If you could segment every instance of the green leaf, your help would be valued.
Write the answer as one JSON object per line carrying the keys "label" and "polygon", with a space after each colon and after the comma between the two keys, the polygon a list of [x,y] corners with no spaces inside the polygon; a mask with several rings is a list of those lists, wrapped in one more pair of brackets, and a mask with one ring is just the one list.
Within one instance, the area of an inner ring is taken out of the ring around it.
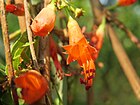
{"label": "green leaf", "polygon": [[12,56],[14,56],[14,54],[18,48],[22,47],[28,40],[27,37],[27,33],[25,31],[13,45],[12,48]]}
{"label": "green leaf", "polygon": [[2,77],[3,78],[5,76],[6,76],[5,70],[5,66],[4,65],[0,63],[0,81]]}
{"label": "green leaf", "polygon": [[14,55],[13,59],[13,63],[14,69],[18,70],[18,67],[20,63],[20,60],[21,54],[24,49],[23,47],[18,49],[17,50]]}
{"label": "green leaf", "polygon": [[4,70],[5,70],[5,65],[4,67],[1,63],[0,65],[0,84],[4,82],[6,79],[6,74]]}
{"label": "green leaf", "polygon": [[24,50],[24,49],[30,45],[31,44],[27,43],[28,39],[27,38],[27,34],[25,31],[25,33],[21,35],[19,39],[13,44],[12,51],[13,63],[14,69],[18,70],[18,67],[20,63],[20,60],[21,54]]}
{"label": "green leaf", "polygon": [[26,47],[31,45],[32,44],[34,44],[34,42],[33,42],[30,44],[31,43],[27,42],[21,47]]}

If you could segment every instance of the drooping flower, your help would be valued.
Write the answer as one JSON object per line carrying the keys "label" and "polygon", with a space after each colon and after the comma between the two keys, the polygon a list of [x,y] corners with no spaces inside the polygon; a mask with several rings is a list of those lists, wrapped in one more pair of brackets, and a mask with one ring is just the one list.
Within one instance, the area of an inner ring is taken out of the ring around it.
{"label": "drooping flower", "polygon": [[39,13],[34,19],[31,25],[31,28],[34,34],[34,35],[41,36],[45,36],[49,34],[49,32],[51,32],[54,27],[56,17],[55,13],[54,6],[53,4],[49,4],[49,5],[46,6],[48,7],[43,8]]}
{"label": "drooping flower", "polygon": [[25,11],[24,10],[24,5],[20,3],[16,4],[10,4],[6,5],[6,12],[9,12],[14,14],[15,15],[20,16],[24,16]]}
{"label": "drooping flower", "polygon": [[69,41],[69,45],[64,46],[62,47],[66,50],[66,54],[68,54],[67,63],[68,64],[76,60],[77,60],[78,64],[84,69],[84,72],[82,74],[84,75],[84,79],[83,81],[85,85],[90,87],[92,84],[92,82],[88,82],[93,80],[90,77],[94,78],[92,77],[94,76],[89,75],[88,71],[90,71],[90,74],[93,74],[95,70],[94,61],[95,57],[94,59],[94,54],[97,52],[95,48],[90,45],[89,44],[82,33],[82,32],[76,20],[74,20],[71,16],[68,21],[67,28],[68,26]]}
{"label": "drooping flower", "polygon": [[121,6],[128,6],[135,3],[137,0],[118,0],[118,5]]}
{"label": "drooping flower", "polygon": [[42,98],[48,90],[48,84],[45,78],[38,72],[34,70],[29,70],[29,71],[22,74],[14,80],[15,84],[17,88],[21,88],[23,90],[21,91],[22,97],[19,97],[23,99],[24,99],[26,103],[31,104]]}
{"label": "drooping flower", "polygon": [[103,18],[102,22],[98,28],[97,29],[95,33],[94,32],[90,42],[90,45],[94,46],[97,50],[97,52],[94,57],[96,58],[94,59],[97,59],[100,51],[102,47],[103,43],[104,36],[105,22],[105,18]]}
{"label": "drooping flower", "polygon": [[53,60],[55,66],[57,71],[58,77],[60,77],[61,80],[63,77],[63,73],[62,68],[57,56],[57,46],[55,42],[51,36],[49,38],[49,45],[50,55]]}

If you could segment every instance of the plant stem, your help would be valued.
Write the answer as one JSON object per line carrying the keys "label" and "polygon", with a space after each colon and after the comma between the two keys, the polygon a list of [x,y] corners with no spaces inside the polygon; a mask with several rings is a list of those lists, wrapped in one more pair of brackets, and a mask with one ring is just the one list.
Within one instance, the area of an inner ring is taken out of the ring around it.
{"label": "plant stem", "polygon": [[93,97],[94,99],[93,87],[91,88],[87,91],[87,105],[94,105],[94,102]]}
{"label": "plant stem", "polygon": [[18,105],[18,97],[16,92],[16,88],[14,88],[13,84],[13,80],[15,76],[14,75],[14,71],[12,63],[12,56],[10,50],[10,43],[9,39],[8,30],[7,24],[6,17],[5,13],[4,0],[0,0],[0,11],[1,23],[2,27],[3,39],[5,48],[5,52],[6,62],[8,73],[8,81],[11,88],[14,101],[14,104],[17,105]]}
{"label": "plant stem", "polygon": [[33,39],[32,36],[33,36],[32,32],[30,28],[31,19],[28,9],[28,5],[27,0],[24,0],[24,6],[25,12],[26,26],[28,35],[28,39],[30,44],[30,48],[31,54],[33,61],[34,66],[36,70],[39,70],[38,62],[36,56],[33,43]]}
{"label": "plant stem", "polygon": [[11,84],[11,82],[14,77],[14,71],[12,63],[12,58],[10,50],[10,44],[9,40],[8,29],[6,19],[4,7],[4,0],[0,0],[0,11],[1,15],[0,13],[1,17],[0,15],[1,19],[1,23],[2,27],[3,38],[5,49],[5,53],[6,61],[8,72],[8,79],[10,86]]}
{"label": "plant stem", "polygon": [[112,27],[113,26],[108,25],[108,29],[110,38],[112,43],[112,46],[117,57],[121,66],[123,69],[122,69],[124,72],[128,80],[129,81],[132,88],[138,100],[140,100],[140,80],[136,72],[135,71],[135,70],[125,51],[124,50],[124,49],[119,41],[115,32]]}

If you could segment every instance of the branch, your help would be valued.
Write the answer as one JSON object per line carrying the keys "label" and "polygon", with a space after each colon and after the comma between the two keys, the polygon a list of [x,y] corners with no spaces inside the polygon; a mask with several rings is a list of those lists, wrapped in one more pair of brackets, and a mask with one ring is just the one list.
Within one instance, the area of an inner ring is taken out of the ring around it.
{"label": "branch", "polygon": [[4,4],[4,0],[0,0],[0,11],[1,15],[0,13],[1,21],[2,28],[3,38],[5,49],[6,62],[8,71],[8,76],[9,84],[11,84],[11,82],[14,77],[14,71],[12,63],[12,58],[10,50],[10,44],[9,40],[8,29],[6,20],[5,11]]}
{"label": "branch", "polygon": [[5,52],[6,62],[8,73],[8,81],[11,88],[14,101],[14,104],[17,105],[18,105],[18,99],[16,91],[16,88],[13,87],[14,71],[12,63],[12,56],[10,50],[10,43],[9,39],[8,30],[6,18],[4,4],[4,0],[0,0],[0,15],[2,28],[3,38],[5,48]]}
{"label": "branch", "polygon": [[139,101],[140,99],[140,81],[138,76],[137,73],[136,73],[134,68],[132,64],[131,63],[131,62],[128,57],[121,44],[118,39],[116,34],[113,29],[112,26],[108,25],[108,29],[110,38],[112,43],[112,46],[117,57],[121,66],[123,69],[122,69],[124,72],[128,80],[129,81],[132,88],[135,94],[138,99]]}
{"label": "branch", "polygon": [[94,99],[93,101],[94,97],[93,86],[91,89],[87,91],[87,105],[94,105]]}
{"label": "branch", "polygon": [[31,56],[32,56],[34,66],[36,70],[39,70],[39,68],[36,56],[33,43],[33,39],[32,36],[33,36],[32,32],[30,28],[31,19],[28,9],[28,5],[27,0],[24,0],[24,5],[25,13],[26,25],[28,36],[28,38],[30,45]]}
{"label": "branch", "polygon": [[[38,57],[39,61],[39,65],[41,69],[42,74],[43,74],[47,81],[49,85],[48,88],[49,86],[49,91],[46,95],[46,97],[42,97],[44,98],[38,101],[39,103],[43,103],[47,105],[51,105],[52,104],[51,89],[50,82],[51,84],[50,75],[50,57],[49,42],[49,36],[46,37],[40,37],[39,42],[39,50],[38,54],[39,52]],[[49,4],[51,0],[44,0],[44,7],[45,7]]]}
{"label": "branch", "polygon": [[94,19],[95,24],[98,25],[100,24],[102,20],[102,16],[104,15],[102,11],[103,11],[103,10],[99,2],[99,0],[90,0],[91,3],[89,4],[91,4],[92,12],[95,18]]}

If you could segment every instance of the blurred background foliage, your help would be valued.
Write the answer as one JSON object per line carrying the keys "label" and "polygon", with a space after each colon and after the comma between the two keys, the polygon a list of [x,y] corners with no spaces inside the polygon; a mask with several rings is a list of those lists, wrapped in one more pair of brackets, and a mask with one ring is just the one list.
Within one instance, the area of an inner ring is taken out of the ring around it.
{"label": "blurred background foliage", "polygon": [[[137,100],[129,83],[117,59],[111,46],[111,43],[107,35],[104,39],[104,43],[100,53],[100,55],[96,63],[101,62],[102,62],[104,66],[102,68],[96,67],[96,77],[95,77],[93,86],[94,94],[93,100],[95,105],[139,105],[140,102]],[[140,2],[138,2],[134,4],[134,5],[126,7],[119,7],[113,11],[111,12],[115,12],[117,17],[138,37],[140,40]],[[76,75],[77,76],[69,77],[65,77],[63,82],[68,81],[71,85],[70,90],[69,99],[71,103],[70,105],[85,105],[87,104],[86,99],[86,91],[83,84],[82,86],[79,81],[79,77]],[[140,49],[137,48],[130,40],[124,32],[116,27],[115,28],[115,29],[120,40],[131,61],[139,76],[140,78]],[[90,0],[73,0],[73,3],[76,7],[83,8],[85,12],[83,16],[78,19],[77,20],[81,27],[86,25],[87,31],[86,29],[87,32],[91,31],[93,24],[94,17],[92,14],[91,6],[90,4]],[[7,16],[9,32],[9,34],[19,29],[18,20],[16,16],[14,15],[9,13]],[[0,63],[5,65],[4,48],[2,38],[2,33],[0,28]],[[114,3],[114,1],[112,0],[101,0],[104,5],[109,5]],[[67,90],[63,90],[63,94],[64,92],[66,95]],[[56,21],[56,26],[59,27],[59,24],[58,26]],[[0,95],[0,97],[6,97],[1,95]],[[67,101],[63,103],[67,104]]]}

